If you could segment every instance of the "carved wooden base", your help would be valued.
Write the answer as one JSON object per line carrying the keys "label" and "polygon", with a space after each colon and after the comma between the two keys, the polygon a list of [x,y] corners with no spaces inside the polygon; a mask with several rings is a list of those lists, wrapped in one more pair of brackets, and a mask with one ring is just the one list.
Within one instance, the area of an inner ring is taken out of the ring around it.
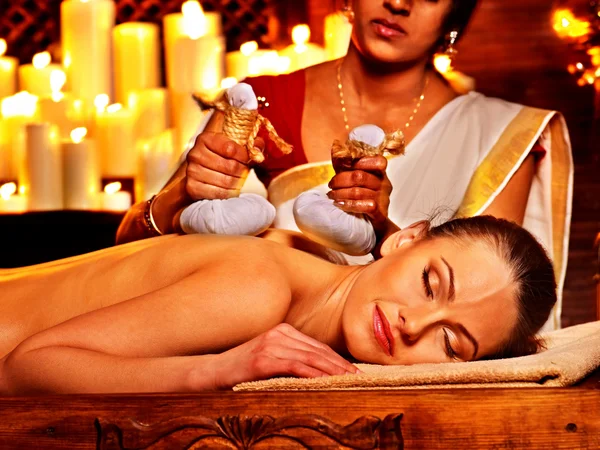
{"label": "carved wooden base", "polygon": [[182,417],[150,424],[139,422],[133,419],[127,419],[112,421],[99,418],[96,422],[98,429],[98,446],[99,450],[154,449],[222,448],[233,449],[254,449],[266,440],[269,448],[308,448],[386,449],[404,449],[401,427],[402,414],[389,414],[383,420],[372,416],[363,416],[345,427],[318,415],[298,415],[276,418],[269,416],[224,416],[215,420],[207,417],[198,416]]}

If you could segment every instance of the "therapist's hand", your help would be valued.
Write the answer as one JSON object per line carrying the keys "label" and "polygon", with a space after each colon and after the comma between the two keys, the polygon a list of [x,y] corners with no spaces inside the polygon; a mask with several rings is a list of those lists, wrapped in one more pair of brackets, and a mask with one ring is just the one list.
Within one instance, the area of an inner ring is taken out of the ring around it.
{"label": "therapist's hand", "polygon": [[389,226],[388,215],[392,185],[386,174],[387,160],[383,155],[373,157],[364,157],[353,161],[343,160],[334,160],[333,164],[337,174],[331,179],[329,185],[330,191],[327,196],[334,200],[339,208],[349,213],[362,214],[368,216],[378,236],[385,234]]}
{"label": "therapist's hand", "polygon": [[[186,192],[194,201],[204,199],[226,199],[239,196],[240,191],[249,172],[249,157],[246,149],[220,133],[206,131],[198,136],[194,146],[187,154],[186,183]],[[264,140],[257,138],[255,144],[260,150],[264,149]]]}

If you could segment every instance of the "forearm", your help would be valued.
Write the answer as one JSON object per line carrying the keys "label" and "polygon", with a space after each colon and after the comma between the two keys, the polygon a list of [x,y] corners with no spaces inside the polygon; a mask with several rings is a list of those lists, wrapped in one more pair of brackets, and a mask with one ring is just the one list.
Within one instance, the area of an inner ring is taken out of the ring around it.
{"label": "forearm", "polygon": [[[185,186],[185,162],[163,189],[157,195],[156,199],[152,205],[152,215],[155,222],[162,234],[167,234],[176,233],[181,231],[178,224],[179,212],[193,202],[187,193]],[[155,234],[149,229],[144,216],[147,205],[147,200],[136,204],[128,210],[118,229],[116,239],[116,244],[122,244],[155,236]]]}
{"label": "forearm", "polygon": [[171,357],[137,358],[115,356],[89,350],[70,347],[53,346],[21,352],[17,349],[7,359],[3,368],[3,373],[9,394],[84,393],[178,392],[189,392],[215,389],[215,355]]}

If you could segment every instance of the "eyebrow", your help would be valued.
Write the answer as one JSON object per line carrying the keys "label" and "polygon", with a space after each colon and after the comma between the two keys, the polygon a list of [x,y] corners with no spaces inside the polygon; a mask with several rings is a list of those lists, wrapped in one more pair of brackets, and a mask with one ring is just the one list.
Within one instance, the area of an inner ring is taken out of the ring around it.
{"label": "eyebrow", "polygon": [[473,361],[476,357],[478,352],[479,346],[477,341],[462,324],[455,324],[455,326],[472,344],[474,348],[474,351],[472,357]]}
{"label": "eyebrow", "polygon": [[[455,297],[455,283],[454,270],[444,257],[440,256],[441,259],[447,267],[449,274],[449,279],[448,300],[453,301]],[[479,346],[477,341],[470,333],[462,324],[455,324],[456,328],[473,344],[474,350],[472,357],[473,361],[476,357],[478,352]]]}
{"label": "eyebrow", "polygon": [[449,279],[448,298],[449,301],[453,301],[455,297],[455,280],[454,273],[453,269],[443,256],[441,256],[441,259],[447,267],[449,275]]}

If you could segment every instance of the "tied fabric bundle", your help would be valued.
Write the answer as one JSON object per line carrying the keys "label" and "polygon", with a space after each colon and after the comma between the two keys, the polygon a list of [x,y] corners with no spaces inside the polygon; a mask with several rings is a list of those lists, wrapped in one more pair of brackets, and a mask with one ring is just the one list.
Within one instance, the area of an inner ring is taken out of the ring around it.
{"label": "tied fabric bundle", "polygon": [[[334,200],[328,198],[316,190],[310,190],[300,195],[296,200],[293,207],[293,212],[296,224],[301,231],[311,239],[318,243],[349,255],[358,256],[370,253],[376,245],[376,233],[369,219],[363,215],[347,213],[334,205]],[[388,135],[380,128],[374,125],[362,125],[352,130],[346,143],[335,141],[332,147],[332,159],[341,163],[342,167],[350,167],[353,161],[361,158],[387,154],[398,155],[403,154],[405,149],[405,140],[404,135],[400,130]]]}
{"label": "tied fabric bundle", "polygon": [[[266,230],[274,222],[276,210],[265,198],[255,194],[242,194],[237,198],[222,200],[200,200],[185,208],[180,217],[180,224],[183,231],[188,234],[198,233],[203,234],[246,235],[256,236]],[[215,109],[224,113],[224,123],[223,132],[225,136],[247,149],[250,162],[260,163],[264,161],[264,154],[253,144],[261,127],[265,127],[271,139],[284,154],[289,154],[293,148],[279,137],[271,123],[258,113],[258,101],[252,87],[244,83],[240,83],[228,90],[225,95],[225,99],[210,103],[197,99],[203,107]]]}

